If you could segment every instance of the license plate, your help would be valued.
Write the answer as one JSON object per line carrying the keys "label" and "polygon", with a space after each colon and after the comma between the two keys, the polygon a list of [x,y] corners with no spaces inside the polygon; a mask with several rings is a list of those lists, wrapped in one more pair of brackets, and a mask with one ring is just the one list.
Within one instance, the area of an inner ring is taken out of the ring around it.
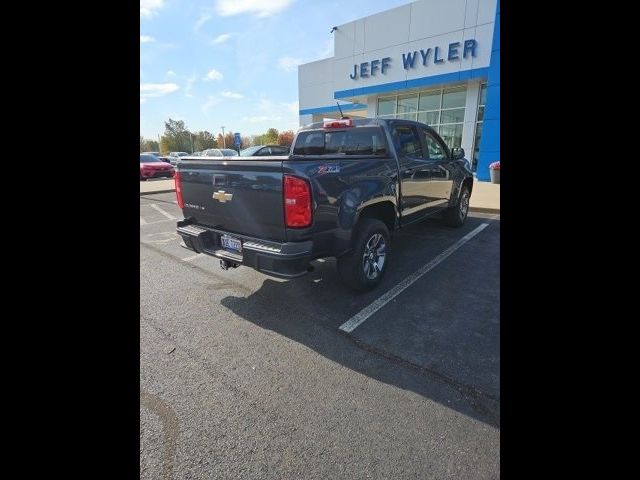
{"label": "license plate", "polygon": [[221,235],[220,240],[221,238],[221,244],[223,248],[231,250],[238,252],[241,252],[242,248],[240,239],[226,235]]}

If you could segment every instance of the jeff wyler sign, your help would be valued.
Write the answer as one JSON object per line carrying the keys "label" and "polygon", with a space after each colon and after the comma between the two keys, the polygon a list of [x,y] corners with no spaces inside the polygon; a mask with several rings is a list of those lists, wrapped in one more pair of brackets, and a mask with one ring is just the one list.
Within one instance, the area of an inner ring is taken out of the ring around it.
{"label": "jeff wyler sign", "polygon": [[[430,64],[440,64],[446,61],[458,61],[462,55],[463,60],[469,57],[476,57],[477,43],[476,39],[469,39],[462,42],[453,42],[448,45],[448,48],[444,50],[437,46],[423,50],[415,51],[402,54],[402,58],[404,69],[414,68],[418,65],[426,67]],[[377,72],[384,74],[389,67],[392,60],[390,57],[385,57],[354,65],[353,70],[349,77],[354,80],[359,77],[364,78],[372,76],[376,76]]]}

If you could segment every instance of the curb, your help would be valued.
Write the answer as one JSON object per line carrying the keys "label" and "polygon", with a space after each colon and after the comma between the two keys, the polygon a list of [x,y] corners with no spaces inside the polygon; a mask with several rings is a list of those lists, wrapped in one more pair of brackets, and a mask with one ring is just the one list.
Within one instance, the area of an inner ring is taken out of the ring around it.
{"label": "curb", "polygon": [[469,206],[469,211],[480,213],[500,214],[500,209],[489,208],[479,207],[473,207]]}
{"label": "curb", "polygon": [[168,193],[175,192],[175,189],[169,189],[167,190],[160,190],[144,192],[140,192],[140,196],[152,194]]}

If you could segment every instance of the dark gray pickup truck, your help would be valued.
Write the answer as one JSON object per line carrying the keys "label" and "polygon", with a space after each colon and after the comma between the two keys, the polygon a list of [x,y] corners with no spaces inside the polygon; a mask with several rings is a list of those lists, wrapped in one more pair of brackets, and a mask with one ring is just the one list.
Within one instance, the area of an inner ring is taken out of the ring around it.
{"label": "dark gray pickup truck", "polygon": [[287,278],[298,277],[311,270],[310,262],[317,258],[336,257],[339,272],[345,283],[357,290],[368,290],[379,284],[389,264],[391,232],[441,211],[447,224],[460,227],[466,219],[473,185],[472,175],[462,149],[456,147],[451,151],[433,129],[423,124],[406,120],[345,118],[306,125],[296,134],[290,156],[205,158],[184,157],[178,162],[175,176],[177,200],[185,218],[177,223],[177,233],[183,238],[183,247],[219,258],[222,269],[246,265],[266,274]]}

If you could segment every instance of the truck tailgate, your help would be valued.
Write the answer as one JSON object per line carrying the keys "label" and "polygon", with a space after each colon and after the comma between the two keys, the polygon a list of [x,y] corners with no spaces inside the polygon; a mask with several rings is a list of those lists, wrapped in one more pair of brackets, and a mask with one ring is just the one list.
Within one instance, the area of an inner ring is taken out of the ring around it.
{"label": "truck tailgate", "polygon": [[183,215],[187,218],[193,218],[196,223],[214,228],[244,235],[277,241],[286,241],[284,220],[282,182],[283,175],[282,162],[289,157],[264,157],[260,160],[228,157],[217,159],[182,159],[178,164],[182,185],[182,192],[184,203]]}

